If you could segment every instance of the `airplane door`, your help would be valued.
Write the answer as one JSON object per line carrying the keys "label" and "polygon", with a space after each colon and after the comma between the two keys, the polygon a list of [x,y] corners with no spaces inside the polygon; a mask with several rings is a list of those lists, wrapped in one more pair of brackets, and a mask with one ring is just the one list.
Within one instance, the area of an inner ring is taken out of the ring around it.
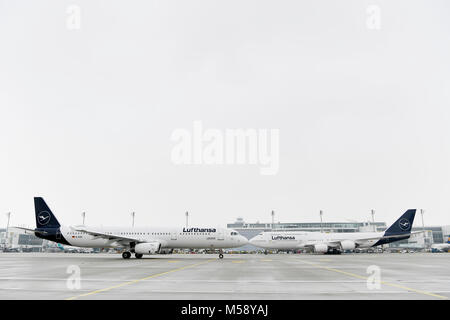
{"label": "airplane door", "polygon": [[219,230],[221,231],[218,231],[217,241],[218,240],[224,240],[224,236],[223,231]]}
{"label": "airplane door", "polygon": [[171,240],[177,240],[177,232],[172,232],[171,235]]}

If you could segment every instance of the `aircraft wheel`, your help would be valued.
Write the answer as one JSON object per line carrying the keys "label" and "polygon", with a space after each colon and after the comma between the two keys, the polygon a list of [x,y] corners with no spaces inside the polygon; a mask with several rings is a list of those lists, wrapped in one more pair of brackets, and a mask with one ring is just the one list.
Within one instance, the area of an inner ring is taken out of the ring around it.
{"label": "aircraft wheel", "polygon": [[125,259],[129,259],[131,257],[131,253],[126,251],[127,252],[123,252],[122,254],[122,258]]}
{"label": "aircraft wheel", "polygon": [[140,259],[143,257],[143,254],[141,254],[135,253],[135,258]]}
{"label": "aircraft wheel", "polygon": [[219,259],[223,259],[223,254],[219,254]]}

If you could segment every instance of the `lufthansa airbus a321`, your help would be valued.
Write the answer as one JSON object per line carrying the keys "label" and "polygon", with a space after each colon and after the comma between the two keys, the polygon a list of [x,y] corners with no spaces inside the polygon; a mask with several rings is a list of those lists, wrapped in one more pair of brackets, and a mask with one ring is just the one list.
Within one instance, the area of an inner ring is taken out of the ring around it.
{"label": "lufthansa airbus a321", "polygon": [[123,249],[122,257],[126,259],[130,258],[133,252],[136,258],[142,258],[144,254],[157,254],[164,250],[165,251],[176,249],[190,248],[195,249],[220,249],[219,258],[223,259],[222,249],[239,247],[248,243],[247,239],[234,230],[230,229],[214,228],[149,228],[141,227],[131,228],[109,227],[93,228],[82,226],[62,226],[45,202],[42,197],[34,198],[36,221],[36,228],[32,229],[17,227],[16,228],[32,232],[38,237],[65,245],[90,248],[119,248]]}

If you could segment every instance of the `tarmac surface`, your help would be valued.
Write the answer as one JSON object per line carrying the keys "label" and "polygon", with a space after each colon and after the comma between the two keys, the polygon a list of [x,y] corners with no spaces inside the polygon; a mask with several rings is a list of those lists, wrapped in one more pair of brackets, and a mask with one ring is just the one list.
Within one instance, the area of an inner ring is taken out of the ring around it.
{"label": "tarmac surface", "polygon": [[270,299],[450,299],[450,253],[405,253],[321,255],[309,254],[225,254],[221,261],[217,255],[199,254],[181,254],[146,256],[142,259],[132,258],[124,261],[119,254],[32,253],[0,253],[0,299],[172,299],[225,299],[230,300],[249,299],[253,300]]}

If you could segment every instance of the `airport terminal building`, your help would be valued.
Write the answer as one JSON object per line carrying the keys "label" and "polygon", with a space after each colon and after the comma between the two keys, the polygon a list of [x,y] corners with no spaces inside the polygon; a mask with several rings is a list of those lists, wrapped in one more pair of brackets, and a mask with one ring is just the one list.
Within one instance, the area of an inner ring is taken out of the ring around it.
{"label": "airport terminal building", "polygon": [[41,239],[37,237],[32,234],[26,233],[22,230],[11,228],[10,227],[7,234],[6,229],[0,229],[0,243],[2,248],[16,249],[25,252],[41,252],[45,250],[48,245],[49,241]]}

